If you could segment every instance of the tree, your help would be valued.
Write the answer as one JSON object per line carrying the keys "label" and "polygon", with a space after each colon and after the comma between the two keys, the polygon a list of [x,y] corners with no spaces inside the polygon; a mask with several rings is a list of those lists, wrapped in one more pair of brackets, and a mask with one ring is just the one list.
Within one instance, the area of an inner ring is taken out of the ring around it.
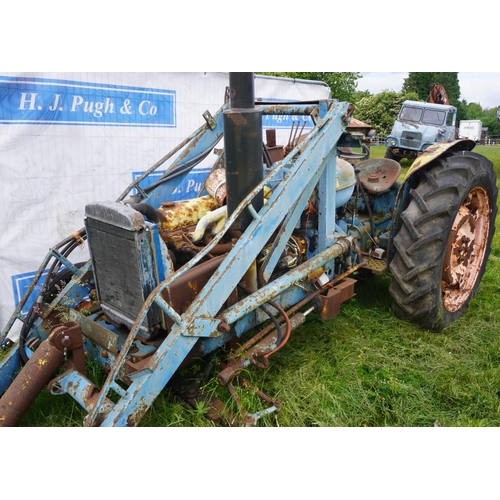
{"label": "tree", "polygon": [[271,72],[269,73],[260,73],[265,75],[282,77],[309,80],[325,82],[330,88],[331,90],[332,97],[341,101],[353,102],[356,90],[357,80],[361,77],[361,73],[353,72]]}
{"label": "tree", "polygon": [[460,121],[460,120],[464,120],[467,119],[467,108],[468,104],[466,100],[461,100],[457,105],[457,115],[456,120],[457,128]]}
{"label": "tree", "polygon": [[484,110],[482,118],[481,118],[483,126],[488,128],[488,134],[491,138],[491,136],[496,136],[500,135],[500,123],[496,120],[497,108],[493,108]]}
{"label": "tree", "polygon": [[371,92],[367,90],[363,90],[365,91],[356,91],[352,102],[355,104],[361,100],[363,98],[372,96]]}
{"label": "tree", "polygon": [[483,115],[484,113],[482,108],[480,104],[478,103],[468,103],[465,108],[465,118],[463,119],[470,120],[482,120]]}
{"label": "tree", "polygon": [[452,105],[457,106],[460,98],[460,87],[458,77],[458,72],[439,72],[435,73],[427,72],[410,72],[404,81],[402,89],[403,93],[414,91],[418,94],[419,100],[428,101],[429,96],[430,84],[435,83],[444,86],[448,95],[449,100]]}
{"label": "tree", "polygon": [[375,130],[376,135],[384,136],[389,135],[402,105],[403,101],[408,100],[419,100],[417,95],[414,91],[406,94],[385,90],[378,94],[362,98],[357,102],[354,117],[371,125]]}

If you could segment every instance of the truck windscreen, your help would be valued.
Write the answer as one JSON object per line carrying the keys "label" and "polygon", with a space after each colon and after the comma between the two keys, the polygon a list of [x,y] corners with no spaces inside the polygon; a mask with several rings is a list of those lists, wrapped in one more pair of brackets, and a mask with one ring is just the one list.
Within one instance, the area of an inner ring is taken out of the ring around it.
{"label": "truck windscreen", "polygon": [[423,123],[435,125],[441,125],[443,124],[445,120],[446,114],[444,111],[432,110],[425,110],[423,114],[422,121]]}
{"label": "truck windscreen", "polygon": [[419,122],[422,115],[422,109],[420,108],[411,107],[407,106],[403,106],[401,110],[399,119],[405,121]]}
{"label": "truck windscreen", "polygon": [[447,112],[433,109],[426,109],[408,106],[403,106],[399,115],[399,119],[403,121],[408,121],[416,123],[422,123],[441,126],[444,122],[446,117],[446,113]]}

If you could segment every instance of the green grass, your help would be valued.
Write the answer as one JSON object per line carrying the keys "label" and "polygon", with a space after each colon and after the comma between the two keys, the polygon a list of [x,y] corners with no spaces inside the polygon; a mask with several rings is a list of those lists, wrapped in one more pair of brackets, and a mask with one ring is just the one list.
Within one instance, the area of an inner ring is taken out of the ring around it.
{"label": "green grass", "polygon": [[[271,358],[271,366],[265,371],[252,367],[244,375],[268,395],[281,401],[281,411],[260,420],[258,426],[305,427],[359,427],[366,426],[431,427],[435,425],[454,427],[491,427],[500,425],[500,299],[500,241],[496,233],[486,272],[477,295],[462,318],[439,334],[423,331],[416,326],[398,319],[390,309],[389,275],[374,277],[357,285],[355,297],[343,305],[338,316],[327,322],[311,314],[307,322],[293,333],[287,345]],[[214,426],[205,416],[207,407],[199,405],[195,410],[187,406],[166,390],[157,399],[139,425],[149,427],[172,426],[177,427]],[[23,419],[22,426],[68,426],[81,425],[84,413],[65,396],[53,397],[43,392]],[[500,146],[480,146],[475,150],[491,159],[500,178]],[[242,398],[249,411],[256,411],[265,407],[250,391],[242,391]],[[230,405],[231,400],[228,390],[209,380],[206,388]],[[383,157],[385,147],[372,148],[372,157]]]}

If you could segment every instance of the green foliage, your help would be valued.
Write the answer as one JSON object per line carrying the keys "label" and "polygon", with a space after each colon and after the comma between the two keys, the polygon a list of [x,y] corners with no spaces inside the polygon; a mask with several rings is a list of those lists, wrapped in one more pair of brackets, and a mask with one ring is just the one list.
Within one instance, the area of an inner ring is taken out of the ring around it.
{"label": "green foliage", "polygon": [[480,118],[483,124],[483,127],[487,127],[489,136],[500,136],[500,124],[496,118],[497,108],[492,108],[484,110]]}
{"label": "green foliage", "polygon": [[357,84],[357,80],[361,77],[361,74],[356,72],[271,72],[269,73],[260,73],[265,75],[299,79],[325,82],[330,87],[331,91],[332,97],[341,101],[353,102]]}
{"label": "green foliage", "polygon": [[370,124],[376,131],[376,135],[387,135],[391,132],[394,122],[397,117],[402,104],[406,100],[419,100],[418,95],[414,92],[404,94],[386,90],[377,94],[362,98],[357,102],[354,116],[358,119]]}
{"label": "green foliage", "polygon": [[457,106],[460,96],[460,87],[458,77],[458,72],[410,72],[404,82],[402,89],[402,93],[415,92],[419,95],[419,100],[428,101],[429,96],[430,84],[435,83],[444,86],[451,104]]}
{"label": "green foliage", "polygon": [[371,97],[373,95],[367,90],[363,91],[356,91],[352,102],[355,104],[356,104],[363,98],[367,97]]}
{"label": "green foliage", "polygon": [[483,110],[480,104],[478,103],[468,103],[465,107],[466,117],[463,119],[472,120],[481,120],[481,119],[483,115]]}

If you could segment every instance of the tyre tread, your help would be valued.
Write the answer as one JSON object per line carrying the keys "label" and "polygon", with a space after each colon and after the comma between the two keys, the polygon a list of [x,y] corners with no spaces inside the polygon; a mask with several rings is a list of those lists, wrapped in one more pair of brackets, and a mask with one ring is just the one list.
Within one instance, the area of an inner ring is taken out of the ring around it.
{"label": "tyre tread", "polygon": [[[392,275],[392,281],[389,288],[393,301],[393,309],[399,317],[419,323],[423,328],[438,331],[463,314],[468,302],[476,293],[490,250],[491,240],[495,230],[494,224],[497,210],[496,202],[497,196],[496,175],[489,160],[473,152],[465,151],[447,154],[433,161],[426,170],[420,172],[421,181],[418,187],[411,189],[408,207],[400,216],[401,223],[399,231],[393,240],[394,254],[389,267]],[[489,193],[492,207],[488,245],[483,264],[473,290],[465,304],[458,312],[452,313],[445,311],[441,296],[441,272],[443,255],[451,225],[464,197],[481,179]]]}

